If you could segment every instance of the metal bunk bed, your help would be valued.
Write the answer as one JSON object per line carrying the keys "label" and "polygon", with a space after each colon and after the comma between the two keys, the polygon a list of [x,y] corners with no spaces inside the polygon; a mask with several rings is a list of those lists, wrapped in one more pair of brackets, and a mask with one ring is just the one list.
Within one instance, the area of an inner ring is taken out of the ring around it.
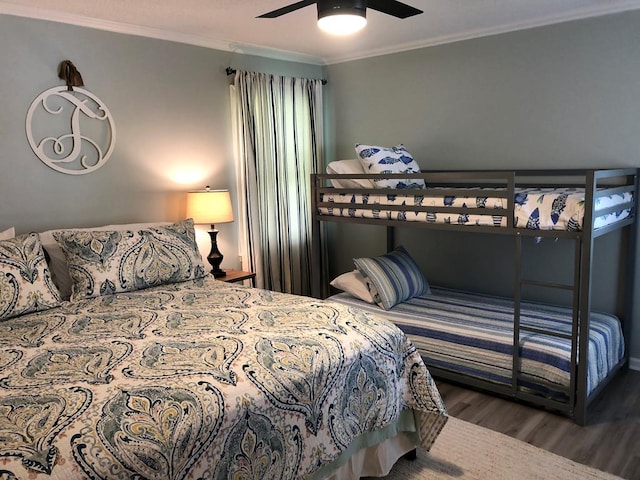
{"label": "metal bunk bed", "polygon": [[[432,172],[416,174],[312,174],[313,242],[315,271],[312,285],[313,295],[319,298],[326,296],[328,284],[322,270],[321,222],[344,222],[383,225],[387,230],[387,248],[390,252],[395,246],[394,231],[395,227],[438,229],[467,233],[480,232],[513,237],[515,244],[514,275],[514,291],[513,362],[511,386],[502,385],[429,366],[434,376],[461,383],[554,410],[569,416],[580,425],[586,424],[588,407],[619,369],[627,366],[629,354],[626,350],[623,358],[595,390],[587,395],[587,367],[594,239],[620,229],[628,236],[626,256],[627,264],[623,323],[623,335],[628,346],[633,310],[633,286],[637,229],[635,218],[639,177],[637,168],[603,170],[503,171]],[[519,341],[522,332],[532,332],[544,335],[563,336],[555,332],[536,330],[520,323],[520,309],[523,286],[566,290],[570,293],[573,324],[571,334],[564,337],[571,342],[571,371],[568,401],[559,401],[522,390],[518,385],[525,379],[520,372]],[[527,229],[514,226],[514,207],[517,188],[540,186],[551,188],[572,186],[584,188],[584,214],[582,230],[577,231]],[[572,284],[551,283],[523,277],[522,266],[522,242],[525,237],[558,238],[575,242]],[[502,208],[455,207],[426,205],[420,202],[415,205],[382,205],[368,201],[368,195],[426,195],[435,187],[441,195],[489,196],[502,199]],[[327,185],[334,179],[377,179],[381,178],[424,179],[427,189],[335,188]],[[430,218],[439,213],[455,215],[492,215],[494,226],[486,225],[403,221],[406,212],[424,213]],[[605,215],[625,208],[631,212],[628,217],[605,226],[594,228],[596,203],[600,198],[617,194],[631,194],[631,199],[622,205],[598,210],[597,216]],[[326,202],[325,195],[348,194],[349,200],[341,203],[338,196]],[[375,218],[365,218],[362,212],[368,213]]]}

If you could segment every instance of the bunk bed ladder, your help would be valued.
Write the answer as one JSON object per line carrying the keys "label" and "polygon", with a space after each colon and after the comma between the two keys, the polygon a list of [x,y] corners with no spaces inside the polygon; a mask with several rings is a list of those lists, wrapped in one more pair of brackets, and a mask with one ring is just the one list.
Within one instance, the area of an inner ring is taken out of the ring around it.
{"label": "bunk bed ladder", "polygon": [[[581,298],[579,286],[581,281],[582,236],[577,234],[572,238],[575,242],[574,255],[573,283],[571,285],[533,280],[523,278],[522,271],[522,257],[523,253],[522,244],[523,235],[518,232],[515,237],[516,243],[516,252],[514,294],[514,318],[512,379],[511,390],[514,397],[526,398],[528,396],[521,393],[520,386],[522,381],[526,381],[528,377],[521,370],[520,340],[522,332],[537,334],[561,338],[571,341],[571,349],[570,362],[571,366],[570,383],[567,393],[569,400],[567,410],[572,410],[576,402],[576,377],[578,354],[580,298]],[[521,311],[522,289],[524,285],[555,289],[567,290],[572,292],[572,324],[571,333],[563,333],[521,324]]]}

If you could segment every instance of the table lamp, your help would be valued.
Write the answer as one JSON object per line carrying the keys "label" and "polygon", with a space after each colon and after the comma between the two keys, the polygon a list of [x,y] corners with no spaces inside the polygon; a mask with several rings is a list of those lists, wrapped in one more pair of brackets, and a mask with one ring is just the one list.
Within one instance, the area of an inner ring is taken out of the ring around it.
{"label": "table lamp", "polygon": [[211,273],[217,278],[225,276],[225,272],[220,267],[223,257],[217,246],[217,238],[218,230],[215,229],[215,224],[232,222],[234,220],[229,191],[227,190],[210,190],[208,185],[205,190],[201,191],[188,192],[187,197],[187,218],[193,218],[194,224],[210,224],[212,229],[208,232],[211,239],[211,250],[207,257],[208,262],[212,265]]}

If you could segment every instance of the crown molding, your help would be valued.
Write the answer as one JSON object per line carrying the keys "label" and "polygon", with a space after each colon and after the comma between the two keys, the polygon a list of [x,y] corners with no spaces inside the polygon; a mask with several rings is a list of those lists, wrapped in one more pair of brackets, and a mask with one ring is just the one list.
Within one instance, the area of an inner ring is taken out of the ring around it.
{"label": "crown molding", "polygon": [[418,42],[413,42],[397,45],[391,48],[384,48],[372,50],[356,55],[325,58],[326,64],[330,65],[373,57],[446,44],[467,40],[512,32],[578,20],[596,17],[640,9],[640,0],[629,0],[622,2],[617,2],[613,4],[604,3],[600,5],[573,11],[562,15],[551,15],[523,21],[500,25],[495,27],[463,31],[455,34],[429,38]]}
{"label": "crown molding", "polygon": [[599,5],[571,11],[565,14],[545,16],[520,22],[516,22],[483,29],[467,30],[455,34],[429,38],[422,41],[405,43],[389,48],[374,49],[356,54],[321,58],[292,51],[274,49],[256,45],[246,44],[193,35],[105,20],[50,10],[8,3],[0,1],[0,14],[4,14],[50,21],[107,31],[169,41],[220,50],[259,56],[280,60],[319,65],[335,64],[456,42],[577,20],[640,9],[640,0],[628,0],[620,2],[603,2]]}
{"label": "crown molding", "polygon": [[50,10],[0,2],[0,14],[4,14],[41,20],[50,21],[123,34],[132,35],[186,44],[219,50],[258,56],[287,61],[318,65],[325,65],[323,59],[317,57],[295,52],[263,47],[258,45],[244,44],[205,37],[185,34],[159,29],[128,24]]}

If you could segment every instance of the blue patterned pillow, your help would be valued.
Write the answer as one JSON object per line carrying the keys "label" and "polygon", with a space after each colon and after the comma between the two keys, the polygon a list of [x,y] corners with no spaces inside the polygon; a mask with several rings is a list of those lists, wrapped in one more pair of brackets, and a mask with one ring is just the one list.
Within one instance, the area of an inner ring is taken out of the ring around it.
{"label": "blue patterned pillow", "polygon": [[60,295],[52,280],[39,237],[38,233],[31,233],[0,241],[0,319],[11,318],[22,314],[46,310],[60,305],[61,301]]}
{"label": "blue patterned pillow", "polygon": [[188,219],[176,224],[137,230],[103,231],[89,231],[75,230],[54,232],[53,235],[64,253],[68,263],[72,283],[71,301],[103,295],[138,290],[168,283],[174,283],[202,277],[206,274],[195,238],[193,219]]}
{"label": "blue patterned pillow", "polygon": [[[421,173],[420,167],[403,145],[399,145],[389,148],[376,146],[356,144],[355,149],[364,168],[365,173],[379,174],[384,173]],[[376,188],[393,188],[397,189],[412,188],[425,188],[426,185],[423,179],[408,179],[395,179],[373,180],[374,184]]]}
{"label": "blue patterned pillow", "polygon": [[394,251],[378,257],[368,258],[355,258],[353,262],[362,275],[370,281],[372,287],[371,291],[375,303],[384,309],[389,310],[394,306],[412,298],[430,293],[430,288],[428,283],[419,267],[404,247],[398,247]]}

